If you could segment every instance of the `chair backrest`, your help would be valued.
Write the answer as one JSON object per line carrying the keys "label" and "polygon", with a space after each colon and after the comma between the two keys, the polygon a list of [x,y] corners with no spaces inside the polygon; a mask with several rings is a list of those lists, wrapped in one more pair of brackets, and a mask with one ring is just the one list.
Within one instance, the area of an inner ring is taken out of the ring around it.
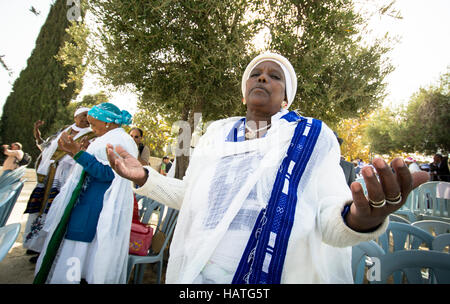
{"label": "chair backrest", "polygon": [[[406,277],[408,283],[413,284],[429,284],[431,283],[450,284],[450,255],[442,252],[421,250],[405,250],[386,254],[380,257],[380,274],[379,281],[374,281],[374,283],[379,283],[386,284],[389,278],[393,273],[402,272]],[[424,277],[421,270],[425,268],[431,269],[428,272],[428,278]]]}
{"label": "chair backrest", "polygon": [[362,284],[364,281],[365,268],[370,262],[370,258],[379,257],[385,254],[384,250],[374,241],[369,241],[367,242],[363,242],[356,245],[352,247],[352,271],[355,284]]}
{"label": "chair backrest", "polygon": [[418,227],[426,231],[435,236],[446,233],[450,233],[450,223],[442,221],[436,220],[423,220],[412,223],[411,225]]}
{"label": "chair backrest", "polygon": [[0,227],[0,261],[4,260],[3,259],[7,254],[10,249],[14,244],[17,238],[20,231],[21,225],[18,223],[14,223],[3,227]]}
{"label": "chair backrest", "polygon": [[436,216],[443,217],[449,217],[449,199],[441,198],[436,196],[437,188],[442,182],[434,181],[429,182],[425,183],[416,188],[417,190],[417,199],[419,212],[423,214]]}
{"label": "chair backrest", "polygon": [[386,253],[390,252],[391,237],[390,236],[392,233],[393,251],[417,249],[424,243],[428,248],[432,248],[432,242],[434,238],[431,234],[417,227],[413,226],[409,224],[397,222],[390,222],[386,232],[379,237],[379,241],[382,247]]}
{"label": "chair backrest", "polygon": [[405,218],[399,215],[394,214],[390,214],[389,216],[389,220],[392,222],[399,222],[409,224],[411,224],[411,222]]}
{"label": "chair backrest", "polygon": [[155,212],[159,212],[158,220],[155,231],[160,227],[162,220],[162,216],[164,212],[165,206],[162,204],[158,202],[147,197],[144,197],[140,199],[142,203],[142,207],[139,213],[140,213],[140,219],[141,223],[147,224],[150,222],[152,214]]}
{"label": "chair backrest", "polygon": [[14,183],[20,180],[23,176],[26,168],[23,166],[22,166],[0,177],[0,188],[2,188],[9,185]]}
{"label": "chair backrest", "polygon": [[[167,211],[162,223],[161,222],[160,231],[163,236],[163,242],[159,249],[158,253],[153,252],[154,247],[154,243],[152,240],[152,246],[150,252],[149,250],[149,255],[156,255],[154,254],[160,255],[160,256],[164,254],[164,251],[168,243],[171,238],[175,228],[177,221],[179,211],[175,209],[171,208],[167,208]],[[156,231],[155,236],[157,232],[158,234],[158,231]]]}
{"label": "chair backrest", "polygon": [[6,226],[5,225],[10,214],[11,206],[13,204],[16,193],[16,191],[11,191],[7,197],[1,201],[0,202],[0,227]]}
{"label": "chair backrest", "polygon": [[[450,233],[444,233],[446,234],[441,234],[435,237],[435,238],[432,243],[432,250],[439,251],[444,251],[444,249],[448,246],[450,246]],[[446,252],[450,253],[450,247],[449,250]]]}

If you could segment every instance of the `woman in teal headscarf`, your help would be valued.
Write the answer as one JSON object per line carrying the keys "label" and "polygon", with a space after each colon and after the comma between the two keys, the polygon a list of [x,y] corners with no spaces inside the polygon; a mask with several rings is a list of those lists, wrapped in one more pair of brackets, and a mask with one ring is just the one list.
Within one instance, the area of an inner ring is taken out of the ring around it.
{"label": "woman in teal headscarf", "polygon": [[88,113],[88,120],[93,131],[98,137],[85,149],[83,144],[76,143],[69,135],[63,134],[58,143],[60,148],[70,153],[77,163],[67,182],[55,199],[51,211],[48,215],[51,219],[43,230],[48,234],[35,271],[36,275],[34,283],[79,283],[84,280],[89,283],[125,283],[126,268],[133,206],[133,198],[132,185],[129,181],[115,174],[109,165],[106,154],[106,144],[125,145],[127,151],[137,157],[137,149],[133,140],[120,126],[131,124],[131,115],[126,111],[122,111],[111,103],[102,103],[92,108]]}

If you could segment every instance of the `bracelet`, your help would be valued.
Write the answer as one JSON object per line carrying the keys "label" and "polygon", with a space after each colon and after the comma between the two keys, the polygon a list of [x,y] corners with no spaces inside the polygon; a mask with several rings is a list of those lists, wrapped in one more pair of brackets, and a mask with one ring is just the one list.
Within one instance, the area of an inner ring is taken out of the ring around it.
{"label": "bracelet", "polygon": [[352,203],[345,205],[343,211],[342,210],[341,215],[345,224],[348,226],[346,221],[345,218],[348,213],[349,213],[351,205],[353,202]]}

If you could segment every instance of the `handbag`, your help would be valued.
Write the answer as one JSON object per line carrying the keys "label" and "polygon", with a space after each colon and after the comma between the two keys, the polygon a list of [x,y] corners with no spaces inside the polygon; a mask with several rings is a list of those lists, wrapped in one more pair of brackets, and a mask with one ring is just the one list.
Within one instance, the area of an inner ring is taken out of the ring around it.
{"label": "handbag", "polygon": [[153,233],[153,229],[151,226],[133,222],[131,226],[130,240],[129,245],[129,254],[137,255],[142,256],[146,256],[151,245],[152,241]]}

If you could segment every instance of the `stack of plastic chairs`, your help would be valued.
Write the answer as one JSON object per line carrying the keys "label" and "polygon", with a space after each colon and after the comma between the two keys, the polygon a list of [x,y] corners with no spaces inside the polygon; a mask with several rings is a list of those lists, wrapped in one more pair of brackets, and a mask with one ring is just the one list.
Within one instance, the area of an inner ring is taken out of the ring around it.
{"label": "stack of plastic chairs", "polygon": [[13,245],[17,238],[20,231],[21,225],[18,223],[14,223],[1,227],[0,228],[0,261],[4,260],[3,259],[7,254]]}
{"label": "stack of plastic chairs", "polygon": [[[443,221],[450,222],[449,208],[450,198],[450,183],[446,182],[431,181],[418,186],[415,190],[417,193],[417,204],[418,208],[415,212],[421,220],[439,220]],[[441,194],[438,190],[437,192],[439,186],[439,190],[443,189]]]}
{"label": "stack of plastic chairs", "polygon": [[352,271],[355,284],[364,284],[364,275],[366,272],[366,268],[369,268],[374,265],[372,258],[378,258],[385,254],[385,251],[374,241],[370,241],[366,242],[362,242],[352,247]]}
{"label": "stack of plastic chairs", "polygon": [[422,229],[428,232],[434,236],[437,236],[441,234],[450,233],[450,223],[442,221],[436,220],[420,220],[422,221],[417,221],[411,224],[411,225]]}
{"label": "stack of plastic chairs", "polygon": [[[403,274],[409,284],[450,284],[450,254],[431,250],[432,251],[422,250],[402,250],[380,256],[380,280],[372,282],[377,283],[386,284],[391,275],[397,273]],[[426,268],[429,269],[428,276],[424,276],[422,269]]]}

